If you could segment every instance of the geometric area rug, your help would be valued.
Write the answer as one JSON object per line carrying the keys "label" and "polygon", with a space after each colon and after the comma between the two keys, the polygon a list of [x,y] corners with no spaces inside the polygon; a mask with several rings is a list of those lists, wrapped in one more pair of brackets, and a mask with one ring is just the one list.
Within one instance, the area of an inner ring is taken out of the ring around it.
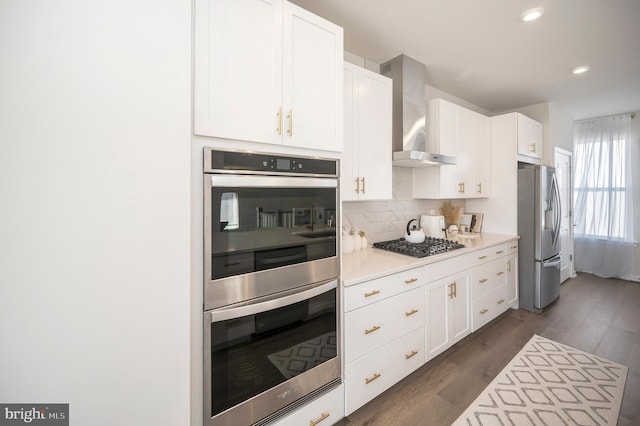
{"label": "geometric area rug", "polygon": [[454,423],[455,426],[471,425],[615,425],[618,419],[628,368],[616,363],[539,336],[535,334],[531,339]]}
{"label": "geometric area rug", "polygon": [[337,353],[336,336],[336,332],[330,332],[272,354],[268,355],[268,359],[275,365],[287,380],[316,366],[332,358],[336,357]]}

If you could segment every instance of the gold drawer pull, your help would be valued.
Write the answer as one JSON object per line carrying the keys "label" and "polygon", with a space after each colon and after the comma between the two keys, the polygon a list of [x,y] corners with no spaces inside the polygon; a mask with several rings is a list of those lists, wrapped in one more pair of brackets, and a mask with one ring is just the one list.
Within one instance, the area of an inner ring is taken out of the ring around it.
{"label": "gold drawer pull", "polygon": [[405,359],[407,360],[413,357],[419,353],[417,351],[413,351],[409,354],[405,354]]}
{"label": "gold drawer pull", "polygon": [[488,309],[482,309],[480,312],[481,316],[482,315],[488,312]]}
{"label": "gold drawer pull", "polygon": [[370,292],[364,294],[365,297],[368,297],[373,296],[380,293],[380,291],[378,290],[374,290]]}
{"label": "gold drawer pull", "polygon": [[504,253],[504,250],[500,250],[496,252],[496,254],[500,254]]}
{"label": "gold drawer pull", "polygon": [[511,246],[510,249],[516,249],[519,247],[517,246]]}
{"label": "gold drawer pull", "polygon": [[485,255],[481,256],[479,256],[478,259],[481,260],[485,259],[488,257]]}
{"label": "gold drawer pull", "polygon": [[505,300],[503,299],[501,299],[497,301],[498,304],[502,304]]}
{"label": "gold drawer pull", "polygon": [[379,378],[382,375],[379,373],[373,373],[375,374],[371,377],[373,378],[365,378],[365,383],[368,384]]}
{"label": "gold drawer pull", "polygon": [[364,333],[367,334],[369,334],[378,330],[382,327],[379,326],[374,326],[370,329],[365,329]]}
{"label": "gold drawer pull", "polygon": [[483,283],[489,280],[486,278],[482,278],[484,279],[480,279],[479,282],[479,283]]}
{"label": "gold drawer pull", "polygon": [[418,279],[416,278],[412,278],[404,280],[405,283],[408,284],[418,281]]}
{"label": "gold drawer pull", "polygon": [[288,128],[287,132],[289,137],[291,137],[293,133],[292,120],[293,120],[292,111],[290,108],[288,115],[287,114],[288,122]]}
{"label": "gold drawer pull", "polygon": [[504,271],[499,271],[501,272],[497,272],[498,277],[499,276],[504,274]]}
{"label": "gold drawer pull", "polygon": [[323,412],[320,418],[316,420],[311,420],[309,424],[309,426],[315,426],[319,424],[321,422],[326,419],[330,416],[330,414],[326,412]]}
{"label": "gold drawer pull", "polygon": [[414,309],[410,310],[412,311],[405,312],[405,316],[407,316],[407,317],[412,315],[418,312],[418,310]]}
{"label": "gold drawer pull", "polygon": [[362,193],[364,194],[366,191],[365,177],[362,177],[361,182],[362,180]]}

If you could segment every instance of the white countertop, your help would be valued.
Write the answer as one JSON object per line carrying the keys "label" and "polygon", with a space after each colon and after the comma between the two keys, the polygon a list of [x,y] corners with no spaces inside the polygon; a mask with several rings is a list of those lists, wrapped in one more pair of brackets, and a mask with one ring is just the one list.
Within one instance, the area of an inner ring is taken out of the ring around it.
{"label": "white countertop", "polygon": [[465,245],[465,248],[423,258],[416,258],[409,256],[371,247],[348,254],[342,255],[342,277],[345,287],[377,278],[433,263],[475,251],[484,248],[504,243],[519,238],[517,235],[482,233],[476,238],[460,238],[456,240]]}

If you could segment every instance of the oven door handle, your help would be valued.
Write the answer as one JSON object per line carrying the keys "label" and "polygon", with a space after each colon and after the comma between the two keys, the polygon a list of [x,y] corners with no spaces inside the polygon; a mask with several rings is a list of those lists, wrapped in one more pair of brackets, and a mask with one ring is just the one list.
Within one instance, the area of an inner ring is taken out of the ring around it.
{"label": "oven door handle", "polygon": [[339,180],[335,178],[320,178],[298,177],[266,176],[223,175],[213,174],[209,175],[212,187],[227,187],[236,188],[241,187],[264,188],[336,188]]}
{"label": "oven door handle", "polygon": [[210,311],[210,319],[212,323],[252,315],[286,306],[314,297],[331,290],[337,288],[337,279],[331,281],[314,284],[300,288],[287,291],[255,299],[249,302],[245,302]]}

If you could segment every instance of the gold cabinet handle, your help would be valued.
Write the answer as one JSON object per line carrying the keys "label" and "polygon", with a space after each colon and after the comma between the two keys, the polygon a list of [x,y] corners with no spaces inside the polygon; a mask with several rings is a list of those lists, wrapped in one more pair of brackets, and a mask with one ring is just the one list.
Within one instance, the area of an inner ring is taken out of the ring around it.
{"label": "gold cabinet handle", "polygon": [[278,120],[277,129],[278,136],[282,134],[282,108],[281,105],[278,109],[277,116]]}
{"label": "gold cabinet handle", "polygon": [[485,255],[481,256],[479,256],[478,259],[481,260],[485,259],[488,257]]}
{"label": "gold cabinet handle", "polygon": [[365,181],[365,177],[363,177],[361,178],[362,184],[362,193],[365,193],[366,191]]}
{"label": "gold cabinet handle", "polygon": [[365,329],[364,334],[365,332],[365,335],[372,333],[380,329],[382,327],[375,325],[370,329]]}
{"label": "gold cabinet handle", "polygon": [[463,182],[459,182],[458,185],[459,187],[458,192],[462,194],[466,193],[465,192],[465,183]]}
{"label": "gold cabinet handle", "polygon": [[504,299],[500,299],[496,302],[499,304],[502,304],[505,300]]}
{"label": "gold cabinet handle", "polygon": [[330,414],[326,412],[321,413],[321,417],[315,420],[311,420],[309,424],[309,426],[315,426],[319,424],[321,422],[331,416],[330,415]]}
{"label": "gold cabinet handle", "polygon": [[510,272],[511,272],[511,260],[508,260],[507,263],[507,271]]}
{"label": "gold cabinet handle", "polygon": [[537,144],[533,143],[530,145],[531,147],[530,151],[533,153],[536,153],[536,145]]}
{"label": "gold cabinet handle", "polygon": [[495,254],[500,254],[504,253],[504,250],[500,250],[495,252],[497,253]]}
{"label": "gold cabinet handle", "polygon": [[457,297],[457,282],[454,281],[453,284],[453,297]]}
{"label": "gold cabinet handle", "polygon": [[418,352],[414,350],[409,354],[405,354],[405,359],[407,360],[413,357],[418,354]]}
{"label": "gold cabinet handle", "polygon": [[478,186],[478,191],[476,192],[481,193],[482,193],[482,183],[479,183]]}
{"label": "gold cabinet handle", "polygon": [[517,246],[510,246],[510,249],[516,249],[519,247]]}
{"label": "gold cabinet handle", "polygon": [[419,280],[416,278],[411,278],[409,279],[404,280],[405,284],[410,284]]}
{"label": "gold cabinet handle", "polygon": [[453,283],[449,283],[451,284],[448,284],[449,290],[448,296],[449,296],[452,300],[454,296],[453,293]]}
{"label": "gold cabinet handle", "polygon": [[356,185],[356,193],[360,193],[360,179],[359,177],[355,179]]}
{"label": "gold cabinet handle", "polygon": [[407,316],[407,317],[412,315],[418,312],[418,310],[414,309],[410,310],[412,311],[405,312],[405,316]]}
{"label": "gold cabinet handle", "polygon": [[380,373],[374,373],[374,375],[370,378],[365,378],[365,383],[368,384],[372,382],[382,376],[381,375]]}
{"label": "gold cabinet handle", "polygon": [[482,309],[480,312],[481,316],[482,315],[488,312],[488,309]]}
{"label": "gold cabinet handle", "polygon": [[372,290],[374,291],[364,293],[364,296],[367,297],[373,296],[378,294],[381,292],[378,290]]}
{"label": "gold cabinet handle", "polygon": [[293,133],[292,122],[293,119],[292,114],[292,110],[290,109],[287,116],[288,120],[288,128],[287,132],[289,137],[291,137]]}
{"label": "gold cabinet handle", "polygon": [[499,271],[501,272],[497,272],[498,277],[499,276],[504,274],[504,271]]}
{"label": "gold cabinet handle", "polygon": [[487,281],[489,280],[486,278],[482,278],[484,279],[480,279],[479,282],[480,284],[481,282],[481,284],[486,282]]}

